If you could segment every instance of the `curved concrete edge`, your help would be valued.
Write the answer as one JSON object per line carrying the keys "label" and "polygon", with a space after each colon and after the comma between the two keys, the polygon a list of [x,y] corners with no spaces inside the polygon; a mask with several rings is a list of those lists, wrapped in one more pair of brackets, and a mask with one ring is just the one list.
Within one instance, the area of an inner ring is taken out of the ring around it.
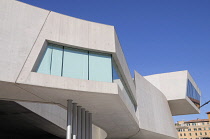
{"label": "curved concrete edge", "polygon": [[97,125],[92,125],[92,131],[93,129],[92,136],[93,134],[92,139],[105,139],[107,137],[107,133],[102,129],[96,126]]}

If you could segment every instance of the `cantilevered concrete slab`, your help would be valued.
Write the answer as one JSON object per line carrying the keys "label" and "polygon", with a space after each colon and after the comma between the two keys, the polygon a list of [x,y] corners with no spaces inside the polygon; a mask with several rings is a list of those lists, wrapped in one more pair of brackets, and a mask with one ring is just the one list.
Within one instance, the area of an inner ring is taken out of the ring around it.
{"label": "cantilevered concrete slab", "polygon": [[[65,109],[57,105],[53,104],[35,103],[26,102],[22,102],[18,101],[20,102],[14,102],[16,103],[28,111],[29,111],[35,115],[37,115],[42,118],[42,121],[45,121],[39,124],[35,124],[35,126],[46,131],[51,134],[55,135],[61,138],[65,138],[66,134],[66,130],[67,116],[66,118],[67,113]],[[92,125],[92,139],[104,139],[107,137],[107,133],[102,129],[94,125]],[[52,124],[50,125],[55,125],[57,126],[57,130],[55,132],[51,126],[44,124],[47,122]],[[40,120],[35,117],[30,117],[33,118],[33,121],[38,121]]]}
{"label": "cantilevered concrete slab", "polygon": [[[23,102],[17,101],[19,102],[9,101],[2,101],[1,99],[0,104],[0,122],[1,122],[0,126],[1,132],[0,137],[6,139],[4,138],[25,139],[29,139],[27,138],[34,139],[64,139],[66,135],[66,121],[67,123],[66,111],[65,109],[58,106],[58,105],[39,103]],[[91,139],[105,139],[107,135],[105,131],[102,129],[94,125],[92,125],[93,131],[92,129],[93,138]]]}
{"label": "cantilevered concrete slab", "polygon": [[67,105],[67,100],[70,99],[74,102],[83,107],[93,114],[93,123],[103,129],[107,132],[108,136],[107,138],[125,138],[130,136],[138,132],[138,123],[137,119],[135,115],[135,110],[128,96],[122,92],[119,88],[117,84],[113,83],[109,83],[76,79],[71,78],[63,77],[48,75],[37,73],[31,73],[31,79],[26,82],[33,85],[20,84],[18,85],[22,88],[33,94],[35,94],[42,98],[49,103],[55,103],[65,108]]}
{"label": "cantilevered concrete slab", "polygon": [[194,114],[198,114],[200,111],[196,106],[189,98],[187,95],[187,86],[188,80],[189,80],[200,95],[201,95],[201,91],[200,90],[191,76],[188,71],[177,71],[179,72],[174,72],[158,74],[146,76],[144,76],[147,80],[160,90],[166,97],[169,103],[170,108],[173,116],[177,115]]}

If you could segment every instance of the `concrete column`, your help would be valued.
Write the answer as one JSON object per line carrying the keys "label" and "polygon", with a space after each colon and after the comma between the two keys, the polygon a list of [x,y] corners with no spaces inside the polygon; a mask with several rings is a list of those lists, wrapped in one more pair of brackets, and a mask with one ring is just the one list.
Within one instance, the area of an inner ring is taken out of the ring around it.
{"label": "concrete column", "polygon": [[82,120],[81,118],[82,124],[81,122],[82,128],[82,139],[86,139],[85,136],[86,138],[85,131],[85,109],[83,107],[81,110],[81,116]]}
{"label": "concrete column", "polygon": [[87,110],[85,113],[85,130],[86,138],[84,139],[89,139],[89,112]]}
{"label": "concrete column", "polygon": [[81,130],[82,132],[81,127],[81,106],[77,106],[77,139],[82,139],[81,133],[82,135]]}
{"label": "concrete column", "polygon": [[93,114],[89,113],[89,139],[92,139],[92,115]]}
{"label": "concrete column", "polygon": [[73,139],[76,139],[77,135],[77,104],[75,103],[73,103],[73,111],[72,124],[72,131]]}
{"label": "concrete column", "polygon": [[72,100],[68,100],[67,103],[67,128],[66,139],[72,139]]}

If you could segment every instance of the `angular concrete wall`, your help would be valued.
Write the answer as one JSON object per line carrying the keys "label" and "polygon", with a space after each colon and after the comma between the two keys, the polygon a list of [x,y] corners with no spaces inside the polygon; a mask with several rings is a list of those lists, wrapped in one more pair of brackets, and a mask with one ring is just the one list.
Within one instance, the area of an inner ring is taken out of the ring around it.
{"label": "angular concrete wall", "polygon": [[49,13],[49,11],[34,7],[17,1],[11,0],[1,0],[0,3],[0,18],[1,16],[0,25],[0,45],[1,49],[0,54],[0,81],[12,82],[16,81],[23,66],[36,40],[42,28]]}
{"label": "angular concrete wall", "polygon": [[138,118],[139,122],[140,131],[142,135],[146,134],[145,138],[143,139],[151,138],[158,135],[162,136],[162,139],[168,138],[169,137],[173,138],[177,138],[177,134],[172,117],[168,102],[166,98],[162,93],[160,90],[159,90],[138,73],[136,71],[135,74],[135,78],[136,92],[138,107],[136,114]]}
{"label": "angular concrete wall", "polygon": [[182,99],[186,97],[186,93],[187,75],[187,71],[182,71],[178,72],[166,73],[160,74],[156,74],[147,76],[143,76],[156,87],[163,92],[167,99],[167,100]]}

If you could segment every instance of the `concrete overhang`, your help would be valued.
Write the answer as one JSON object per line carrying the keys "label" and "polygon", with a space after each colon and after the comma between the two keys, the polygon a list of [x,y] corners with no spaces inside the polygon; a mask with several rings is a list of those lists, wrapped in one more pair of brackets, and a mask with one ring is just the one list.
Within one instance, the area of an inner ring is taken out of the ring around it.
{"label": "concrete overhang", "polygon": [[196,114],[200,113],[200,111],[198,107],[191,101],[187,95],[187,87],[188,79],[192,84],[193,86],[201,96],[201,92],[200,90],[195,82],[192,77],[187,70],[184,71],[180,71],[167,73],[157,74],[146,76],[144,76],[145,78],[146,79],[162,92],[166,97],[168,101],[171,111],[173,116],[180,115],[192,114]]}
{"label": "concrete overhang", "polygon": [[[0,123],[1,121],[0,128],[1,132],[0,137],[8,139],[8,138],[21,139],[38,139],[36,138],[43,139],[62,139],[66,138],[66,134],[67,112],[65,109],[55,104],[37,103],[17,101],[4,101],[0,100]],[[107,135],[105,131],[102,129],[92,124],[92,139],[97,139],[101,138],[105,139]]]}
{"label": "concrete overhang", "polygon": [[[31,72],[31,73],[25,83],[11,84],[3,83],[1,92],[5,92],[6,94],[4,99],[10,100],[15,98],[11,97],[11,94],[21,94],[18,92],[22,92],[24,94],[17,97],[14,100],[29,101],[48,103],[56,104],[65,108],[67,107],[67,100],[70,99],[74,102],[83,107],[87,110],[92,113],[93,117],[93,124],[97,125],[106,131],[109,139],[116,138],[126,138],[133,135],[137,133],[139,129],[138,121],[135,115],[135,109],[127,94],[123,93],[120,89],[116,83],[108,83],[104,82],[92,81],[62,77]],[[30,96],[37,97],[37,99],[32,98]],[[16,88],[20,88],[17,91]]]}

